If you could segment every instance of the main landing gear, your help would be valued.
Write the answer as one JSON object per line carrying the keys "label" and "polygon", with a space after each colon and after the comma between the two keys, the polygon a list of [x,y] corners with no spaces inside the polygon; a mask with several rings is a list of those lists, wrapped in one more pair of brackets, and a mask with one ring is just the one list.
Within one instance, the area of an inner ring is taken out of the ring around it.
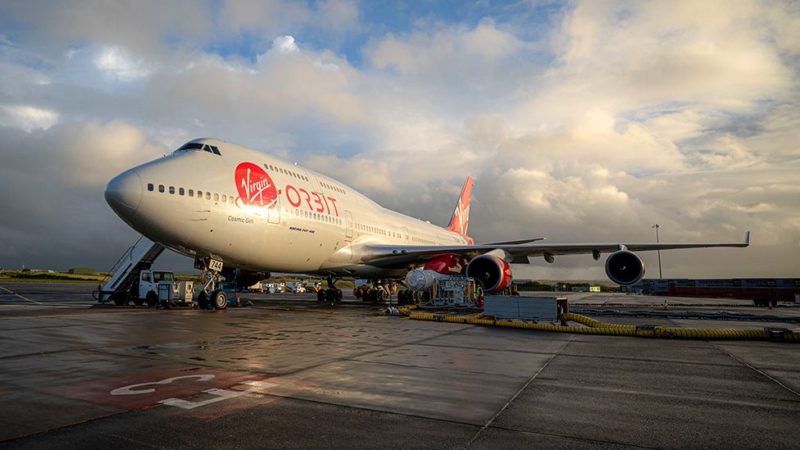
{"label": "main landing gear", "polygon": [[341,301],[343,297],[342,291],[335,287],[335,281],[332,276],[328,276],[326,282],[327,280],[327,289],[322,289],[317,292],[317,301],[321,303],[330,302],[330,305],[332,306],[337,302]]}
{"label": "main landing gear", "polygon": [[217,284],[225,279],[220,275],[223,265],[222,261],[209,258],[195,260],[195,266],[203,271],[202,275],[204,284],[203,289],[200,293],[197,300],[199,308],[204,309],[215,309],[219,310],[226,309],[228,305],[228,301],[227,294],[221,289],[217,289]]}

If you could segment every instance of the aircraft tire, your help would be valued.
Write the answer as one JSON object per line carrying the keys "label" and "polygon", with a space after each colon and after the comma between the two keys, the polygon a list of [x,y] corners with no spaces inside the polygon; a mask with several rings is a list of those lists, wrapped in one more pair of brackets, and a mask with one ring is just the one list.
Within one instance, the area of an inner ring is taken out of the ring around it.
{"label": "aircraft tire", "polygon": [[145,299],[148,306],[148,307],[152,307],[156,305],[158,302],[158,295],[153,291],[149,291],[151,292],[148,292]]}
{"label": "aircraft tire", "polygon": [[217,290],[212,293],[212,303],[214,308],[218,310],[226,309],[228,305],[228,301],[227,296],[224,291]]}
{"label": "aircraft tire", "polygon": [[198,296],[197,299],[197,304],[200,309],[208,309],[209,305],[208,296],[205,291],[201,291]]}
{"label": "aircraft tire", "polygon": [[326,301],[326,290],[322,289],[317,292],[317,300],[318,302],[322,302]]}
{"label": "aircraft tire", "polygon": [[336,289],[336,301],[341,301],[343,298],[343,293],[341,289]]}

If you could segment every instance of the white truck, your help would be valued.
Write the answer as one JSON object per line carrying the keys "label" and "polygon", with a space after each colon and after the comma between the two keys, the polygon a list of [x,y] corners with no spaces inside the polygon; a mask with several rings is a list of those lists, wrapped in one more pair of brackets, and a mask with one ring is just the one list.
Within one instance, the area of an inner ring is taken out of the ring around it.
{"label": "white truck", "polygon": [[154,306],[159,303],[191,303],[193,295],[193,281],[182,281],[176,282],[174,276],[173,272],[142,270],[137,281],[133,283],[129,292],[129,299],[133,301],[135,305],[141,305],[146,302],[148,306]]}

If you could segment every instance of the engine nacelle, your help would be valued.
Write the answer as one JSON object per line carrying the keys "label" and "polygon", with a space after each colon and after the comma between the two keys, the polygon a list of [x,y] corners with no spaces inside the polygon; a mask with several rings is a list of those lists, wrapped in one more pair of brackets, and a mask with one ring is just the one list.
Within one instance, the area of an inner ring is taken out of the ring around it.
{"label": "engine nacelle", "polygon": [[436,280],[446,276],[433,270],[415,269],[408,272],[405,278],[405,285],[410,289],[416,291],[422,291],[431,288]]}
{"label": "engine nacelle", "polygon": [[460,255],[452,254],[444,254],[437,257],[426,262],[424,266],[424,270],[434,271],[440,274],[449,275],[453,275],[463,273],[464,267],[466,264],[466,259]]}
{"label": "engine nacelle", "polygon": [[641,280],[645,273],[645,267],[644,263],[636,254],[626,250],[622,250],[613,253],[608,256],[605,266],[606,273],[609,279],[615,283],[621,285],[629,285],[634,284]]}
{"label": "engine nacelle", "polygon": [[510,286],[512,279],[512,273],[509,265],[505,260],[493,255],[481,255],[472,259],[467,266],[466,272],[467,276],[473,278],[478,281],[486,292],[494,292],[503,290]]}

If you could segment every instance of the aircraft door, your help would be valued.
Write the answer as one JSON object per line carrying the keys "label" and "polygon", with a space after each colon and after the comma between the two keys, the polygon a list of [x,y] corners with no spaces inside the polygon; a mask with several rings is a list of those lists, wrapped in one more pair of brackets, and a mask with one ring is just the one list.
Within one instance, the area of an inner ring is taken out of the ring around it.
{"label": "aircraft door", "polygon": [[353,218],[351,212],[348,210],[344,210],[343,213],[345,221],[346,230],[345,231],[345,235],[347,239],[353,239]]}

